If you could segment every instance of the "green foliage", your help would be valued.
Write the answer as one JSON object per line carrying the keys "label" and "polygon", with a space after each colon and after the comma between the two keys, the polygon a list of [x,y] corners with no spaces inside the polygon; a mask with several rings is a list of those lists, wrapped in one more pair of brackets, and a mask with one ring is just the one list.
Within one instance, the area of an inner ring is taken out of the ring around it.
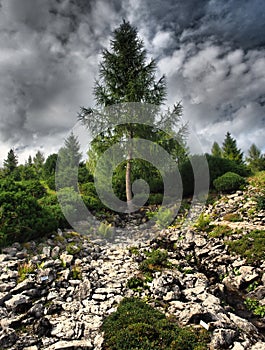
{"label": "green foliage", "polygon": [[99,212],[105,209],[107,209],[98,197],[90,196],[82,196],[84,203],[88,209],[94,211]]}
{"label": "green foliage", "polygon": [[246,290],[248,293],[254,291],[259,285],[259,281],[254,281],[253,283],[249,284],[247,288],[246,289]]}
{"label": "green foliage", "polygon": [[257,208],[256,206],[257,210],[261,211],[259,210],[265,210],[265,191],[263,195],[260,195],[255,198],[255,199],[257,203]]}
{"label": "green foliage", "polygon": [[100,76],[101,80],[96,82],[95,89],[95,95],[97,103],[104,106],[125,102],[145,102],[153,104],[161,104],[164,99],[166,94],[165,85],[165,78],[163,77],[156,83],[155,76],[156,65],[154,61],[147,63],[147,54],[143,47],[143,42],[138,37],[137,30],[131,26],[128,22],[124,21],[114,32],[111,42],[111,51],[107,50],[103,50],[103,60],[100,66]]}
{"label": "green foliage", "polygon": [[209,236],[211,237],[218,238],[232,235],[233,233],[233,231],[229,226],[225,225],[217,225],[209,232]]}
{"label": "green foliage", "polygon": [[73,255],[78,254],[81,250],[81,246],[75,243],[76,242],[72,242],[68,244],[67,243],[66,249],[67,253],[71,255]]}
{"label": "green foliage", "polygon": [[59,150],[57,162],[56,167],[56,185],[58,189],[72,187],[77,190],[78,174],[78,168],[82,155],[80,152],[80,144],[76,136],[75,137],[72,131],[71,133],[64,143],[64,147]]}
{"label": "green foliage", "polygon": [[145,252],[146,258],[146,259],[141,262],[139,266],[139,269],[144,272],[151,272],[158,271],[164,268],[170,268],[173,266],[169,263],[168,258],[168,253],[166,250],[154,249],[149,252]]}
{"label": "green foliage", "polygon": [[251,264],[254,263],[259,263],[263,260],[265,259],[265,242],[264,237],[265,231],[263,230],[254,230],[249,233],[250,234],[245,235],[241,238],[234,241],[228,241],[225,243],[229,246],[229,250],[238,254],[246,258],[247,262]]}
{"label": "green foliage", "polygon": [[261,150],[254,144],[252,144],[248,151],[248,157],[246,157],[246,160],[248,164],[253,173],[254,172],[265,170],[265,155],[263,154],[261,154]]}
{"label": "green foliage", "polygon": [[84,204],[82,199],[80,195],[74,188],[70,187],[66,187],[61,189],[57,192],[58,200],[61,206],[63,213],[66,217],[69,222],[72,223],[78,221],[84,220],[86,218],[86,214],[84,210]]}
{"label": "green foliage", "polygon": [[112,238],[114,234],[114,227],[110,224],[106,224],[102,222],[101,222],[98,229],[98,232],[101,237],[108,239],[108,238]]}
{"label": "green foliage", "polygon": [[[133,152],[132,139],[148,139],[153,142],[160,145],[175,158],[181,159],[186,154],[185,141],[187,126],[181,126],[177,132],[172,131],[180,124],[180,116],[182,112],[182,107],[180,103],[176,104],[171,112],[160,113],[159,108],[165,99],[166,93],[165,78],[161,77],[157,82],[156,77],[156,64],[154,60],[147,62],[147,54],[142,41],[138,36],[137,30],[124,20],[121,25],[114,31],[109,50],[103,50],[103,58],[99,70],[99,79],[93,88],[98,109],[82,108],[79,117],[89,129],[94,137],[89,152],[89,159],[88,166],[90,171],[94,172],[99,157],[114,144],[120,144],[124,162],[115,169],[111,168],[113,164],[117,165],[111,157],[105,165],[106,169],[102,169],[102,186],[106,192],[111,191],[107,185],[110,175],[114,171],[112,186],[117,197],[130,203],[132,196],[132,188],[133,179],[138,178],[139,173],[150,180],[151,192],[158,193],[162,186],[161,180],[150,164],[146,165]],[[123,103],[122,112],[111,108],[105,110],[103,108]],[[149,125],[157,125],[157,129],[142,122],[142,115],[147,116]],[[123,123],[113,128],[109,126],[116,123],[117,117],[123,119]],[[162,132],[161,129],[168,130],[168,133]],[[137,103],[142,103],[141,109]],[[152,150],[147,150],[151,155]],[[120,158],[118,164],[122,162]]]}
{"label": "green foliage", "polygon": [[41,184],[39,180],[28,180],[26,181],[22,181],[21,183],[22,185],[29,194],[35,198],[38,199],[42,198],[46,193],[46,191],[45,187]]}
{"label": "green foliage", "polygon": [[84,184],[93,181],[93,177],[92,175],[87,168],[86,163],[82,162],[80,162],[78,172],[78,183],[80,184]]}
{"label": "green foliage", "polygon": [[227,133],[224,140],[222,148],[222,154],[223,158],[229,159],[234,161],[239,164],[243,164],[243,152],[241,152],[241,150],[237,148],[236,140],[232,138],[231,134],[232,133],[228,132]]}
{"label": "green foliage", "polygon": [[239,164],[236,162],[232,160],[228,159],[215,157],[211,155],[207,154],[206,153],[206,158],[208,163],[210,175],[210,184],[212,188],[213,182],[213,181],[224,174],[228,172],[233,172],[243,177],[247,177],[250,173],[247,167],[243,164]]}
{"label": "green foliage", "polygon": [[156,219],[156,225],[160,228],[164,228],[169,226],[174,218],[173,214],[172,213],[172,209],[168,208],[160,208],[158,212],[157,212],[155,217]]}
{"label": "green foliage", "polygon": [[62,211],[60,204],[58,203],[58,199],[56,194],[51,194],[41,198],[38,202],[42,208],[46,208],[44,209],[49,213],[50,217],[55,219],[57,223],[57,227],[60,227],[61,229],[65,228],[69,228],[70,226],[65,217]]}
{"label": "green foliage", "polygon": [[55,191],[56,189],[55,178],[55,174],[52,175],[51,175],[47,178],[46,179],[46,183],[50,189]]}
{"label": "green foliage", "polygon": [[71,270],[72,278],[75,279],[82,280],[82,273],[81,266],[76,264],[72,266]]}
{"label": "green foliage", "polygon": [[252,311],[254,315],[261,317],[265,317],[265,305],[260,305],[258,300],[250,298],[246,298],[245,302],[244,302],[248,310]]}
{"label": "green foliage", "polygon": [[88,182],[83,184],[82,184],[78,187],[80,187],[80,191],[83,196],[89,196],[96,197],[97,195],[97,193],[94,182]]}
{"label": "green foliage", "polygon": [[54,154],[49,155],[46,160],[43,166],[44,176],[46,180],[48,178],[55,174],[56,166],[58,156],[55,152]]}
{"label": "green foliage", "polygon": [[211,152],[212,156],[220,158],[222,157],[222,150],[217,142],[214,142],[212,146]]}
{"label": "green foliage", "polygon": [[228,192],[237,190],[241,188],[241,186],[245,184],[246,182],[244,178],[237,174],[232,172],[228,172],[214,180],[213,184],[217,191]]}
{"label": "green foliage", "polygon": [[129,249],[128,249],[130,254],[139,255],[140,254],[139,249],[139,248],[132,246],[133,247],[129,247]]}
{"label": "green foliage", "polygon": [[29,274],[35,271],[36,270],[36,266],[30,262],[25,262],[18,265],[18,278],[17,282],[19,283],[23,281],[27,278],[28,274]]}
{"label": "green foliage", "polygon": [[178,327],[175,323],[167,319],[164,314],[148,305],[144,302],[135,298],[125,298],[119,305],[117,311],[113,313],[104,320],[102,327],[104,334],[104,338],[103,349],[130,350],[138,349],[139,350],[169,350],[173,349],[182,350],[202,350],[207,349],[207,344],[209,341],[209,336],[205,331],[192,329],[191,327],[183,328]]}
{"label": "green foliage", "polygon": [[211,223],[211,219],[209,215],[205,215],[204,213],[201,213],[198,218],[197,221],[194,226],[199,230],[208,232],[211,228],[210,223]]}
{"label": "green foliage", "polygon": [[14,152],[12,148],[8,153],[8,155],[6,160],[4,160],[3,166],[4,164],[4,169],[6,174],[9,175],[14,174],[15,171],[17,167],[18,163],[17,157]]}
{"label": "green foliage", "polygon": [[22,242],[28,240],[43,236],[44,234],[53,232],[57,227],[57,223],[54,217],[51,216],[49,211],[45,208],[41,207],[36,198],[31,195],[25,186],[22,185],[11,180],[0,182],[0,224],[1,240],[0,245],[10,244],[16,241]]}
{"label": "green foliage", "polygon": [[163,193],[153,193],[152,195],[152,192],[149,196],[148,203],[150,205],[157,205],[162,204],[163,200]]}
{"label": "green foliage", "polygon": [[127,286],[130,290],[131,289],[135,291],[139,291],[142,290],[145,286],[144,280],[142,278],[138,277],[134,277],[130,278],[127,282]]}
{"label": "green foliage", "polygon": [[42,152],[41,151],[37,151],[37,152],[33,159],[33,166],[35,170],[35,171],[39,178],[41,178],[43,175],[43,167],[45,159],[45,158]]}

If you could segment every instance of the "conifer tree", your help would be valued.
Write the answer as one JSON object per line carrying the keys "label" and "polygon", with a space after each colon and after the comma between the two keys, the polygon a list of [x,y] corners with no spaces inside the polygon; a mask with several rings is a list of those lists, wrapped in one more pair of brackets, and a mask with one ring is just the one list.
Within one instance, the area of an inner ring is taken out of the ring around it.
{"label": "conifer tree", "polygon": [[230,132],[227,132],[222,146],[222,150],[223,158],[229,159],[234,161],[238,163],[239,164],[243,164],[243,152],[239,149],[237,148],[237,144],[235,139],[233,138],[232,137]]}
{"label": "conifer tree", "polygon": [[74,189],[77,189],[77,180],[75,176],[75,170],[79,165],[82,155],[80,151],[80,144],[76,136],[75,136],[72,131],[68,138],[65,140],[64,145],[59,151],[58,155],[57,168],[58,172],[57,173],[57,183],[58,187],[62,188],[67,187],[74,187]]}
{"label": "conifer tree", "polygon": [[222,150],[218,143],[216,142],[214,142],[211,149],[212,156],[219,158],[223,157],[222,156]]}
{"label": "conifer tree", "polygon": [[16,155],[15,154],[13,149],[10,149],[10,151],[8,153],[6,161],[5,159],[3,165],[4,165],[4,169],[6,174],[9,175],[13,173],[16,169],[18,164],[18,160]]}
{"label": "conifer tree", "polygon": [[37,175],[37,176],[42,177],[43,173],[43,167],[45,159],[44,155],[39,149],[36,154],[33,158],[33,164],[35,171]]}
{"label": "conifer tree", "polygon": [[247,162],[249,166],[253,172],[258,171],[265,170],[265,155],[263,154],[261,154],[261,150],[253,143],[249,149],[248,152],[248,156],[246,159]]}
{"label": "conifer tree", "polygon": [[[166,98],[166,85],[164,76],[157,80],[156,77],[156,64],[153,59],[148,62],[147,57],[147,53],[144,47],[143,42],[138,36],[137,30],[124,20],[122,24],[114,31],[110,46],[110,50],[103,50],[103,59],[100,64],[99,73],[99,80],[95,82],[94,93],[97,107],[102,108],[117,104],[134,102],[141,103],[146,103],[154,105],[161,106]],[[101,133],[93,140],[90,155],[90,159],[97,159],[98,155],[111,145],[119,140],[127,140],[126,179],[126,197],[129,209],[132,198],[131,176],[133,160],[132,147],[131,148],[133,138],[137,137],[157,139],[159,135],[152,132],[151,128],[143,125],[138,125],[129,122],[104,132],[99,128],[109,116],[103,115],[96,110],[91,108],[82,108],[79,118],[84,121],[89,130],[96,135],[99,129]],[[170,129],[178,123],[182,110],[181,104],[177,104],[174,108],[175,119],[171,117],[173,113],[168,113],[165,122]],[[184,126],[179,134],[179,140],[184,141],[184,135],[187,130]],[[177,145],[170,141],[171,149],[176,149]]]}

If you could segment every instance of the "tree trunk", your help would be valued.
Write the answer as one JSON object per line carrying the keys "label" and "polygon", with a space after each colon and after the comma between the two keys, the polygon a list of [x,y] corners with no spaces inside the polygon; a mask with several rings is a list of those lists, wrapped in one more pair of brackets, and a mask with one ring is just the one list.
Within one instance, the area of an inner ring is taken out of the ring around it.
{"label": "tree trunk", "polygon": [[126,170],[126,196],[128,211],[129,213],[133,211],[132,197],[131,178],[131,169],[132,151],[132,132],[130,132],[129,142],[128,140],[129,147],[127,159]]}

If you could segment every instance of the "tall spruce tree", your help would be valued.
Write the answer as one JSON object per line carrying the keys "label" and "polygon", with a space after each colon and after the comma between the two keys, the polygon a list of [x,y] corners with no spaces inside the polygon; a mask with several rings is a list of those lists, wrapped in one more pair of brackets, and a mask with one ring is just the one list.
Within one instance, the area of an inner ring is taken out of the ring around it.
{"label": "tall spruce tree", "polygon": [[222,150],[223,158],[229,159],[234,161],[239,164],[243,164],[243,153],[237,146],[236,140],[233,138],[232,137],[230,132],[227,132],[222,146]]}
{"label": "tall spruce tree", "polygon": [[222,156],[222,150],[218,143],[216,142],[214,142],[212,146],[211,151],[212,156],[219,158],[223,157]]}
{"label": "tall spruce tree", "polygon": [[261,150],[253,143],[249,149],[248,151],[248,155],[246,158],[248,165],[251,169],[254,172],[258,171],[265,170],[265,155],[263,154],[261,154]]}
{"label": "tall spruce tree", "polygon": [[82,155],[80,151],[80,144],[76,136],[72,132],[66,140],[65,138],[64,146],[59,150],[58,157],[57,165],[58,169],[58,173],[57,186],[61,188],[68,187],[73,187],[77,189],[77,181],[75,174],[75,170],[79,165]]}
{"label": "tall spruce tree", "polygon": [[33,165],[36,173],[38,177],[42,177],[43,173],[43,167],[45,160],[44,154],[39,150],[38,150],[36,154],[33,158]]}
{"label": "tall spruce tree", "polygon": [[18,161],[17,157],[13,149],[9,149],[11,150],[8,152],[7,159],[3,161],[5,162],[3,164],[6,175],[9,175],[13,173],[17,169]]}
{"label": "tall spruce tree", "polygon": [[[166,98],[166,85],[164,76],[157,80],[156,77],[156,64],[154,60],[147,61],[147,53],[144,47],[143,42],[138,36],[136,28],[132,27],[130,23],[124,20],[122,24],[114,31],[110,46],[110,50],[103,50],[103,58],[99,68],[99,80],[96,81],[94,89],[95,100],[98,108],[102,108],[117,104],[134,102],[141,103],[146,103],[154,105],[161,106]],[[158,142],[158,135],[162,140],[162,136],[157,133],[152,135],[152,128],[144,125],[138,125],[132,122],[128,122],[112,129],[108,129],[95,137],[90,152],[90,163],[94,163],[100,153],[119,140],[127,140],[126,179],[126,197],[129,210],[132,199],[131,176],[133,160],[132,147],[133,138],[141,137],[145,139],[149,137]],[[89,108],[82,108],[79,117],[95,135],[109,115],[103,115],[95,109]],[[171,129],[178,124],[182,109],[181,105],[177,104],[173,109],[174,118],[172,118],[173,113],[167,113],[164,122]],[[164,140],[166,145],[171,145],[171,150],[184,145],[184,135],[186,136],[187,129],[184,125],[179,133],[179,141],[178,145],[171,140]]]}

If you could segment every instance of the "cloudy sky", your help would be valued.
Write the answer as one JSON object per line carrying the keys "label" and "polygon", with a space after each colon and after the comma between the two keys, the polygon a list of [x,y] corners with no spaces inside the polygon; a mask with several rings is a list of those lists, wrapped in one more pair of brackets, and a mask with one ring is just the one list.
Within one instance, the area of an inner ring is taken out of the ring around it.
{"label": "cloudy sky", "polygon": [[265,152],[265,1],[259,0],[105,0],[0,0],[0,150],[0,165],[10,148],[15,148],[21,162],[39,149],[47,155],[56,151],[63,144],[63,140],[76,122],[80,106],[94,106],[92,90],[97,75],[102,49],[108,47],[112,31],[119,26],[123,17],[136,26],[150,56],[156,59],[158,67],[158,74],[165,74],[167,79],[168,97],[167,103],[170,107],[175,102],[181,100],[184,108],[184,115],[199,138],[205,151],[209,152],[213,142],[217,141],[221,144],[227,131],[231,132],[236,139],[239,147],[246,152],[250,145],[254,143]]}

